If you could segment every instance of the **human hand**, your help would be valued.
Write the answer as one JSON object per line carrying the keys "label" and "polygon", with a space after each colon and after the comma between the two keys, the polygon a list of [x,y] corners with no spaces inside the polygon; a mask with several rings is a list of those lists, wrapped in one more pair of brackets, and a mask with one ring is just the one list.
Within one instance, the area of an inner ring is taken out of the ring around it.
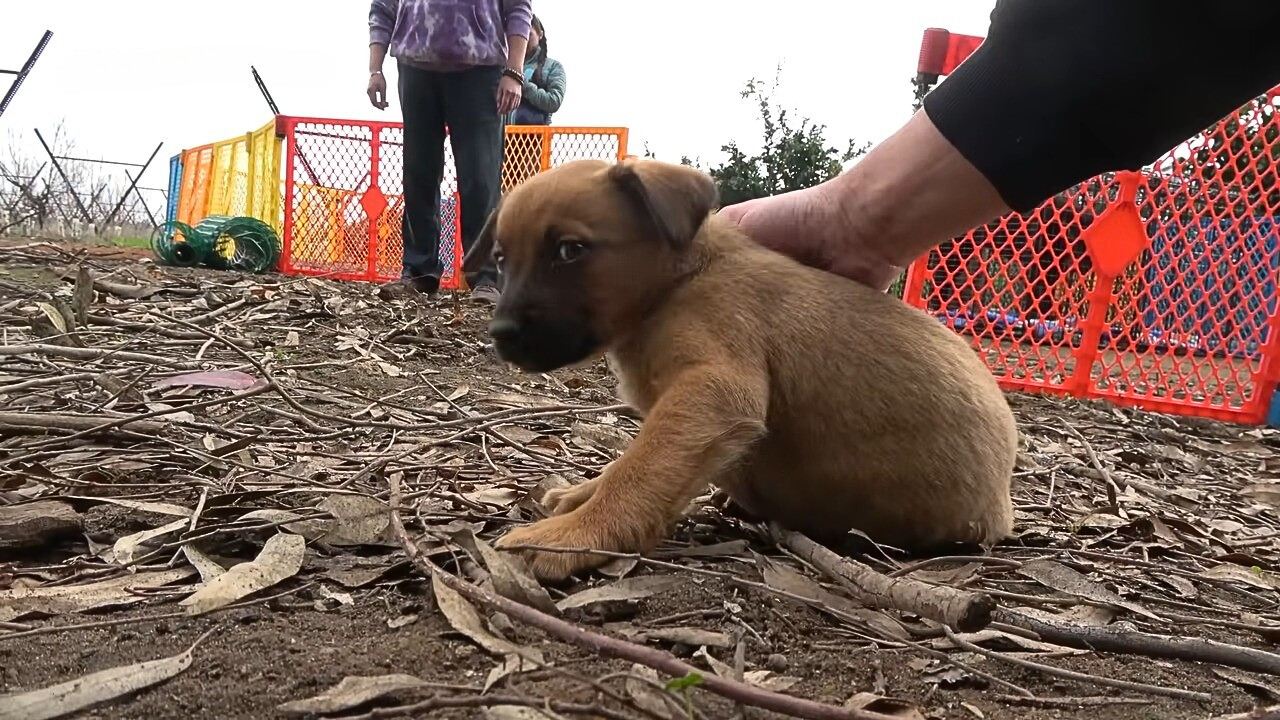
{"label": "human hand", "polygon": [[388,107],[387,94],[387,87],[385,77],[381,71],[371,72],[367,91],[371,104],[376,108],[381,110]]}
{"label": "human hand", "polygon": [[867,230],[858,228],[829,184],[824,184],[771,197],[759,198],[723,208],[718,214],[734,223],[757,243],[793,258],[807,265],[855,280],[882,292],[887,290],[901,269],[887,262],[869,247]]}
{"label": "human hand", "polygon": [[514,111],[520,104],[522,97],[522,90],[523,84],[510,77],[504,75],[500,80],[497,93],[498,114],[504,115]]}

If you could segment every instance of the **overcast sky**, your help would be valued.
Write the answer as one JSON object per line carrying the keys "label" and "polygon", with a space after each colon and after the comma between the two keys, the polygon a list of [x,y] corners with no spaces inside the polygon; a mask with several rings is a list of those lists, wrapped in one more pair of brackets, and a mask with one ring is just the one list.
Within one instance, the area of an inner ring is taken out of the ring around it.
{"label": "overcast sky", "polygon": [[[789,0],[535,0],[535,11],[545,22],[552,56],[565,65],[568,81],[565,103],[553,124],[631,127],[631,151],[640,154],[645,140],[661,159],[677,160],[684,154],[715,160],[720,145],[730,139],[752,147],[758,134],[752,108],[736,94],[750,77],[772,78],[775,65],[784,65],[779,101],[829,127],[829,139],[842,148],[848,138],[878,143],[910,115],[911,85],[923,30],[931,26],[983,36],[994,0]],[[165,144],[145,184],[164,185],[168,157],[183,149],[244,133],[270,120],[270,111],[252,80],[249,65],[256,65],[284,114],[360,119],[399,119],[398,103],[380,113],[366,101],[368,0],[222,0],[217,3],[186,0],[60,0],[43,3],[9,2],[0,5],[0,69],[18,69],[45,29],[55,32],[50,45],[0,123],[3,134],[18,133],[33,153],[33,127],[49,133],[62,120],[82,156],[142,162],[159,141]],[[9,76],[0,76],[0,92],[7,88]]]}

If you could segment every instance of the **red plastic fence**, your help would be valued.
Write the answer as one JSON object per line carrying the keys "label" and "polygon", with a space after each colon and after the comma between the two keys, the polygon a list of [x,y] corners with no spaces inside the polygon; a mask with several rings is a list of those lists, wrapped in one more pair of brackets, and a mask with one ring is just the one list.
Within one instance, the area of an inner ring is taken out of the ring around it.
{"label": "red plastic fence", "polygon": [[903,299],[933,314],[972,342],[1005,388],[1098,398],[1144,409],[1251,423],[1263,422],[1280,374],[1280,316],[1277,312],[1277,288],[1280,272],[1280,193],[1276,165],[1280,158],[1280,87],[1175,148],[1143,171],[1103,175],[1062,193],[1028,214],[1011,214],[941,246],[909,267]]}
{"label": "red plastic fence", "polygon": [[[279,130],[285,137],[283,252],[280,270],[287,274],[321,275],[346,280],[387,281],[399,277],[402,253],[401,218],[403,213],[402,124],[329,119],[281,117]],[[627,131],[622,128],[508,127],[503,182],[504,189],[541,170],[572,160],[586,158],[619,159],[626,155]],[[446,141],[445,171],[442,186],[440,252],[445,274],[441,281],[442,288],[457,288],[456,272],[461,260],[459,201],[451,147]]]}

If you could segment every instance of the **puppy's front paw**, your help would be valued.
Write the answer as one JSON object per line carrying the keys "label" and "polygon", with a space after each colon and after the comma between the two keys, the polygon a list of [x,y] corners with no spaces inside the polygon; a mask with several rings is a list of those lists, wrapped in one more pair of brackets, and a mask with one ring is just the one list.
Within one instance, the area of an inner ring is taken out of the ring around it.
{"label": "puppy's front paw", "polygon": [[[591,517],[578,511],[545,519],[510,531],[496,542],[497,548],[509,548],[526,545],[562,549],[597,550],[609,552],[639,552],[656,542],[656,538],[649,538],[650,533],[639,534],[632,532],[623,532],[623,528],[590,521]],[[611,560],[609,556],[583,552],[554,552],[539,550],[522,550],[522,554],[537,579],[549,582],[559,582],[574,574],[602,566]]]}
{"label": "puppy's front paw", "polygon": [[551,515],[562,515],[572,512],[589,500],[596,490],[600,478],[597,478],[571,487],[548,491],[543,498],[541,504],[550,511]]}

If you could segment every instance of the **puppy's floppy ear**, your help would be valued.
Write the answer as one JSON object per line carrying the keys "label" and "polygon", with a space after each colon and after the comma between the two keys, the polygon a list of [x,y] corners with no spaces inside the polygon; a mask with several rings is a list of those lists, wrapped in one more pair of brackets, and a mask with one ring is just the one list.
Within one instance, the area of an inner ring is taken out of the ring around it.
{"label": "puppy's floppy ear", "polygon": [[462,263],[462,272],[469,274],[475,273],[484,267],[491,259],[492,252],[496,241],[496,226],[501,204],[501,200],[488,217],[475,242],[472,246],[464,255]]}
{"label": "puppy's floppy ear", "polygon": [[719,203],[718,189],[709,175],[691,167],[652,160],[627,159],[611,167],[607,175],[650,221],[661,236],[677,247],[687,245],[697,233],[703,222]]}

